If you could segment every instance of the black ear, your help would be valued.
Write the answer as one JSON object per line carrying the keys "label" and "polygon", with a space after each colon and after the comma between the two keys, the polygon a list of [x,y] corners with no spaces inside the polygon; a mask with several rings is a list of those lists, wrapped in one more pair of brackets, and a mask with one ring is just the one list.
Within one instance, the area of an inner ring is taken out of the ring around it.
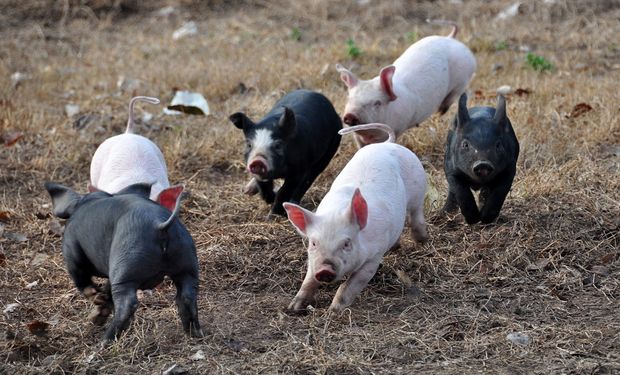
{"label": "black ear", "polygon": [[237,112],[229,116],[229,120],[238,128],[242,130],[244,130],[252,126],[254,124],[253,123],[245,114],[241,112]]}
{"label": "black ear", "polygon": [[154,182],[152,183],[141,183],[133,184],[123,189],[114,195],[121,195],[130,194],[139,195],[147,199],[149,199],[152,186]]}
{"label": "black ear", "polygon": [[279,120],[278,125],[279,128],[283,134],[284,137],[288,137],[292,136],[295,132],[296,128],[296,121],[294,113],[290,108],[284,107],[283,113]]}
{"label": "black ear", "polygon": [[456,123],[457,127],[461,127],[470,121],[470,119],[467,107],[467,95],[468,94],[464,93],[459,97],[458,108],[457,119]]}
{"label": "black ear", "polygon": [[506,103],[505,99],[503,95],[498,95],[498,97],[495,114],[493,120],[496,124],[502,126],[500,127],[504,127],[506,123]]}
{"label": "black ear", "polygon": [[57,217],[64,219],[69,218],[75,210],[82,196],[69,188],[62,185],[50,182],[46,182],[44,186],[50,195],[53,205],[53,214]]}

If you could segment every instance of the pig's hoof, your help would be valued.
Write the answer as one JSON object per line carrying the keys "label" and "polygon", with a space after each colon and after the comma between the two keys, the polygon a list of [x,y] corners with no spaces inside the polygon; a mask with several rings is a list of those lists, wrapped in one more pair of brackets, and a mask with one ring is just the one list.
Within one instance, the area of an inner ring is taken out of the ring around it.
{"label": "pig's hoof", "polygon": [[252,179],[246,185],[243,190],[243,193],[249,196],[255,195],[255,194],[259,193],[259,190],[258,185],[255,179]]}
{"label": "pig's hoof", "polygon": [[190,337],[195,338],[202,338],[204,337],[204,333],[202,329],[197,329],[199,330],[193,329],[191,329],[189,333]]}
{"label": "pig's hoof", "polygon": [[89,315],[89,319],[94,325],[101,326],[105,325],[106,322],[110,314],[109,312],[106,314],[102,314],[101,310],[97,308],[95,308]]}
{"label": "pig's hoof", "polygon": [[83,293],[84,296],[89,299],[97,295],[98,293],[97,289],[96,288],[92,286],[87,286],[89,287],[84,288]]}

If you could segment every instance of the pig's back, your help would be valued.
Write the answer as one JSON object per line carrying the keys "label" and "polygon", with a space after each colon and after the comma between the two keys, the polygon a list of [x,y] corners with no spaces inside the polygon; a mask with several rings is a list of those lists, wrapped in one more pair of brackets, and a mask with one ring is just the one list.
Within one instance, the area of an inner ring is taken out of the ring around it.
{"label": "pig's back", "polygon": [[407,189],[402,175],[407,163],[402,163],[403,158],[407,158],[408,149],[393,143],[369,144],[358,151],[344,168],[334,181],[330,190],[317,209],[317,215],[324,211],[333,211],[335,207],[341,211],[347,209],[354,190],[359,187],[361,192],[367,203],[369,212],[368,225],[362,233],[369,238],[385,239],[386,243],[382,244],[386,249],[394,243],[400,235],[405,221],[408,199]]}
{"label": "pig's back", "polygon": [[96,151],[91,164],[91,184],[98,189],[113,194],[135,183],[154,183],[151,190],[151,199],[155,199],[163,189],[169,186],[165,161],[163,155],[157,146],[150,140],[142,136],[134,134],[121,134],[106,140]]}
{"label": "pig's back", "polygon": [[336,132],[342,128],[342,123],[338,114],[330,101],[322,94],[312,91],[303,89],[301,90],[296,90],[284,96],[265,117],[272,116],[278,118],[282,115],[283,107],[289,107],[295,114],[297,125],[305,131],[319,131]]}

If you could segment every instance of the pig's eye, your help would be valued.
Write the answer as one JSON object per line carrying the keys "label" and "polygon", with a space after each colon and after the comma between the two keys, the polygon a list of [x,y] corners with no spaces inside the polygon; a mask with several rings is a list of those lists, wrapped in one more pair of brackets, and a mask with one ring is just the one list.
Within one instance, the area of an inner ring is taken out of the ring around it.
{"label": "pig's eye", "polygon": [[346,239],[344,243],[343,244],[343,250],[350,250],[351,248],[351,239]]}
{"label": "pig's eye", "polygon": [[316,242],[313,240],[310,241],[310,246],[312,247],[316,247]]}
{"label": "pig's eye", "polygon": [[282,142],[275,142],[273,145],[274,151],[280,153],[278,152],[282,152],[284,148],[284,146]]}
{"label": "pig's eye", "polygon": [[461,144],[462,149],[467,150],[469,150],[470,146],[469,142],[467,140],[463,140]]}
{"label": "pig's eye", "polygon": [[252,148],[252,143],[251,141],[247,141],[246,143],[246,147],[248,150]]}
{"label": "pig's eye", "polygon": [[382,102],[379,100],[376,101],[372,104],[376,107],[381,106]]}

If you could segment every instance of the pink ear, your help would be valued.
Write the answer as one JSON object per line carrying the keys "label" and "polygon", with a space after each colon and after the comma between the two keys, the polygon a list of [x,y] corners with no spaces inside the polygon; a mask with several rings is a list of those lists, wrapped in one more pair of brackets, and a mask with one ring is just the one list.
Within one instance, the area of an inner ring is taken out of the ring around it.
{"label": "pink ear", "polygon": [[172,212],[173,212],[175,207],[178,196],[184,191],[184,185],[176,185],[165,189],[161,191],[157,198],[157,203],[163,206]]}
{"label": "pink ear", "polygon": [[339,64],[336,64],[336,68],[340,75],[341,80],[344,82],[349,89],[352,88],[358,84],[358,78],[350,71],[343,66]]}
{"label": "pink ear", "polygon": [[367,223],[368,213],[368,208],[367,204],[360,191],[358,187],[354,193],[351,203],[351,219],[357,222],[361,230],[365,227]]}
{"label": "pink ear", "polygon": [[297,228],[300,233],[305,234],[307,226],[310,221],[310,217],[307,216],[304,209],[296,205],[291,203],[286,202],[282,204],[285,210],[286,210],[289,221]]}
{"label": "pink ear", "polygon": [[393,90],[392,78],[396,68],[392,65],[389,66],[385,67],[380,71],[380,80],[382,89],[384,90],[389,97],[390,101],[398,99]]}

